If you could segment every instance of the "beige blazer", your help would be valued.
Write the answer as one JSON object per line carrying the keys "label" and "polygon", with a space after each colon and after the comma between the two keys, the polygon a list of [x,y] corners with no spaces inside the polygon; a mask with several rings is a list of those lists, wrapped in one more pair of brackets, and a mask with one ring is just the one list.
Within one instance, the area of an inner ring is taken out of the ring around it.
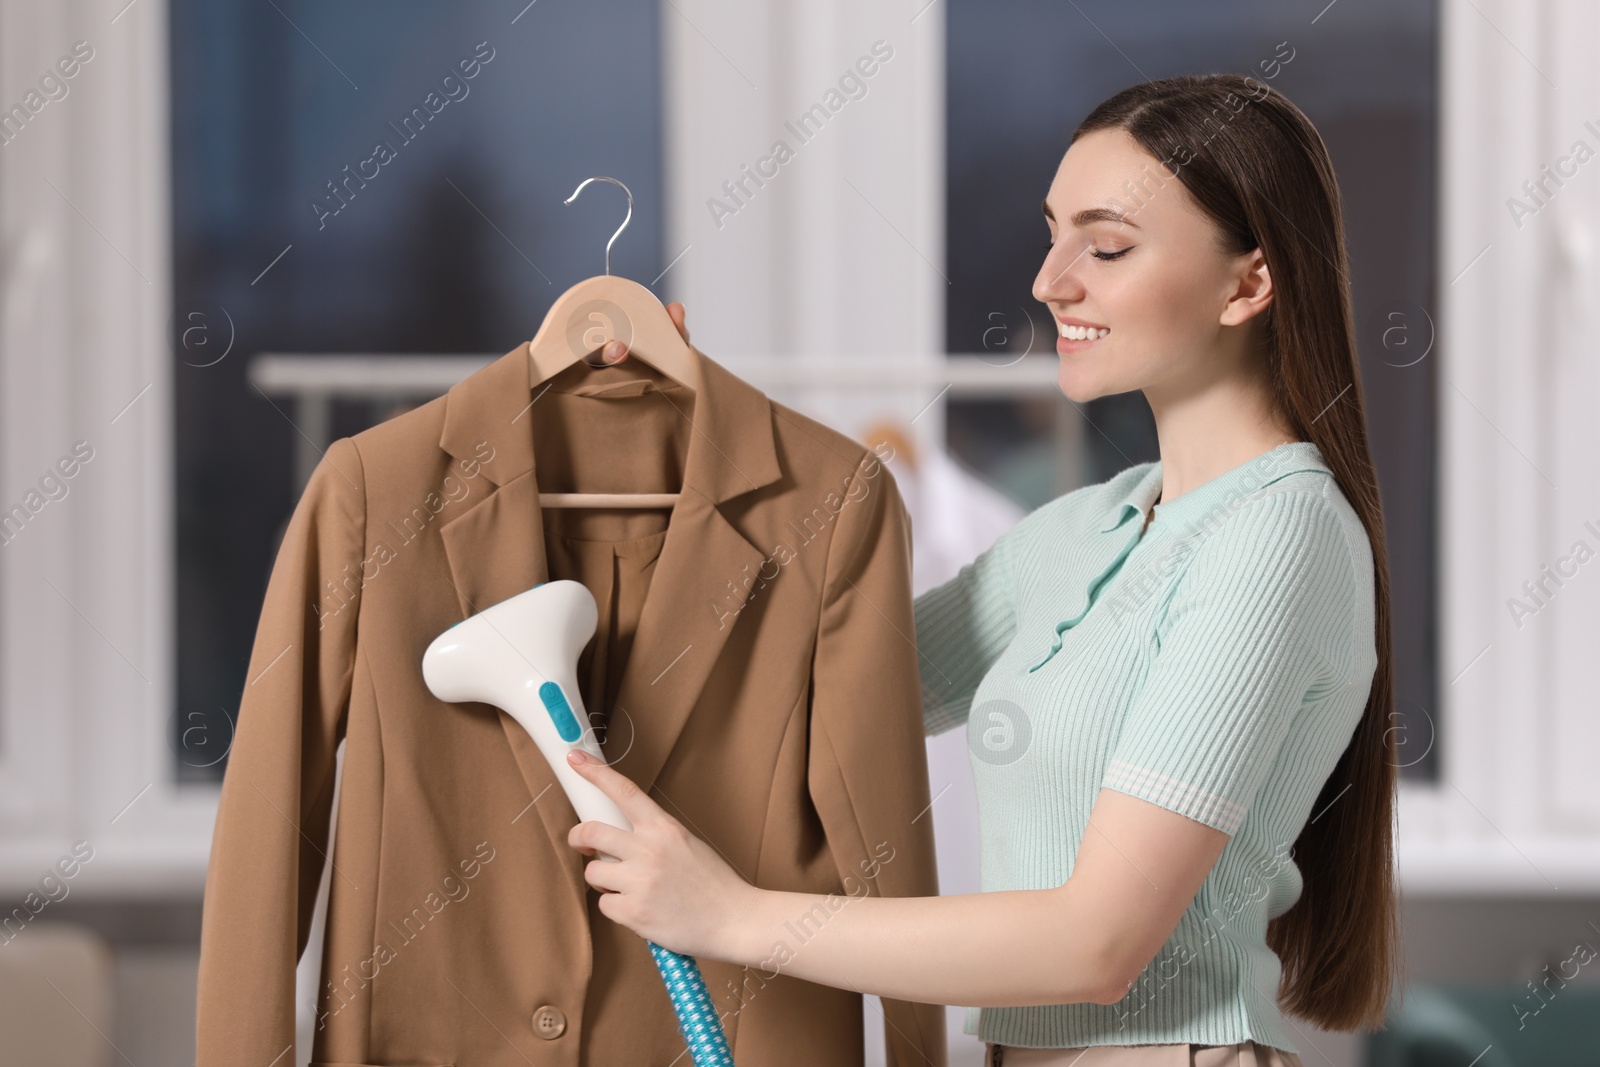
{"label": "beige blazer", "polygon": [[[317,1064],[494,1067],[690,1067],[668,998],[644,940],[601,915],[566,834],[578,819],[537,747],[510,716],[482,704],[445,705],[425,689],[419,658],[448,625],[548,578],[539,490],[681,491],[644,603],[617,700],[630,725],[624,752],[609,726],[607,757],[759,887],[835,895],[830,906],[793,918],[760,968],[699,961],[739,1066],[863,1063],[861,995],[797,980],[782,969],[841,907],[862,895],[927,896],[938,893],[912,614],[909,521],[889,470],[865,447],[770,399],[700,353],[703,395],[665,392],[644,405],[600,407],[607,392],[638,397],[640,377],[672,384],[638,359],[610,368],[570,367],[536,403],[521,345],[434,401],[330,446],[293,511],[266,592],[218,810],[206,884],[197,1006],[198,1067],[287,1064],[294,1035],[294,979],[326,857],[337,744],[345,742],[313,1058]],[[904,1067],[946,1064],[942,1007],[886,1000],[887,1062]],[[585,427],[610,447],[535,455],[534,444]]]}

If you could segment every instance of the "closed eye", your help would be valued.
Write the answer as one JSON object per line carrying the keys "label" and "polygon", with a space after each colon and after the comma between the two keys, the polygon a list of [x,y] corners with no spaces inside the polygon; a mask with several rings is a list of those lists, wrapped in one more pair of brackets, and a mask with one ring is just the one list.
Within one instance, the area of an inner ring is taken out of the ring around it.
{"label": "closed eye", "polygon": [[[1102,252],[1091,249],[1090,253],[1093,257],[1102,261],[1115,261],[1130,251],[1132,246],[1129,247],[1111,252]],[[1050,237],[1043,248],[1047,255],[1054,247],[1054,238]]]}

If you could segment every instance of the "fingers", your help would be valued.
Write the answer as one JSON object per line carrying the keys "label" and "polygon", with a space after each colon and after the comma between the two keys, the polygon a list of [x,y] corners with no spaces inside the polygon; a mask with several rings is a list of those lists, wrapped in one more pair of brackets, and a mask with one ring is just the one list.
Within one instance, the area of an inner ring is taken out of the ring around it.
{"label": "fingers", "polygon": [[651,821],[663,814],[659,806],[644,793],[633,780],[600,761],[594,760],[581,751],[575,750],[568,753],[568,761],[579,773],[594,784],[617,805],[635,827]]}
{"label": "fingers", "polygon": [[604,893],[618,893],[624,891],[620,880],[621,870],[620,864],[598,860],[594,860],[585,865],[584,872],[585,880],[591,887]]}
{"label": "fingers", "polygon": [[[600,365],[609,365],[618,363],[627,358],[629,351],[625,342],[613,339],[603,346],[599,354]],[[689,342],[689,334],[686,324],[686,307],[680,302],[675,301],[666,305],[666,310],[685,342]]]}
{"label": "fingers", "polygon": [[596,820],[587,820],[574,825],[568,833],[568,845],[583,854],[593,856],[597,852],[605,853],[621,860],[633,855],[633,835],[621,829]]}
{"label": "fingers", "polygon": [[680,302],[675,301],[665,305],[668,313],[685,341],[689,341],[689,334],[686,324],[686,307]]}

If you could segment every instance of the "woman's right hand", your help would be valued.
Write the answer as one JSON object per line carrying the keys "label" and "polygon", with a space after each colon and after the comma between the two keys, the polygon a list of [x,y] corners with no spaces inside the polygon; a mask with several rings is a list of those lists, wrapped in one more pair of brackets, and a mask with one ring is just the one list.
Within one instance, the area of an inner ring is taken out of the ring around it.
{"label": "woman's right hand", "polygon": [[[603,365],[617,364],[628,357],[628,349],[624,341],[613,340],[605,344],[599,353]],[[681,302],[674,301],[664,306],[685,342],[689,341],[689,334],[686,325],[686,309]]]}

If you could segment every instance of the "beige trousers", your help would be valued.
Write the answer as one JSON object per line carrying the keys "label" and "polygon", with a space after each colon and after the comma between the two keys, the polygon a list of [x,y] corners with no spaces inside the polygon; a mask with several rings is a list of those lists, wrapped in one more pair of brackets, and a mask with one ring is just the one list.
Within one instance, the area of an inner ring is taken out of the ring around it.
{"label": "beige trousers", "polygon": [[983,1067],[1302,1067],[1298,1055],[1272,1047],[1247,1041],[1238,1044],[1223,1046],[1174,1044],[1064,1048],[1039,1048],[986,1044]]}

